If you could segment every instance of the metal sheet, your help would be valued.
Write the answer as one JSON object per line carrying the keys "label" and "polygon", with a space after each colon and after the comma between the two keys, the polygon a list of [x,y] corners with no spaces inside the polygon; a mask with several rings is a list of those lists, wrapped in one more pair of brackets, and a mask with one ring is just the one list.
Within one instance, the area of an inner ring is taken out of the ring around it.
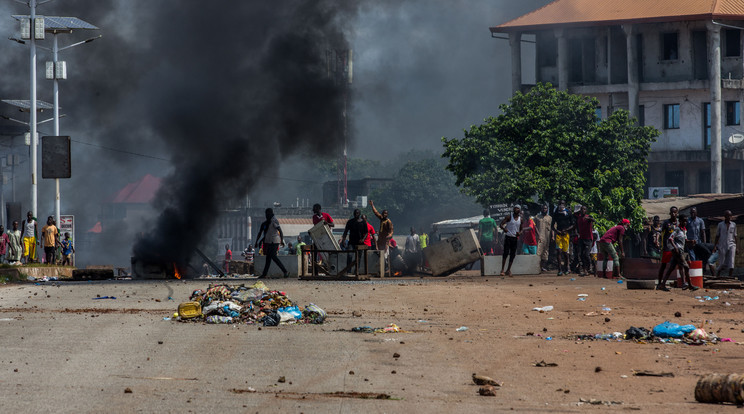
{"label": "metal sheet", "polygon": [[[83,20],[76,17],[46,16],[37,16],[37,18],[44,18],[45,31],[82,29],[89,30],[98,30],[99,28]],[[12,15],[16,20],[29,19],[30,15]]]}
{"label": "metal sheet", "polygon": [[[1,101],[3,102],[23,109],[30,110],[31,106],[30,100],[17,100],[5,99]],[[37,99],[37,110],[53,109],[53,104],[43,101]]]}
{"label": "metal sheet", "polygon": [[444,240],[434,243],[423,250],[425,256],[428,262],[434,276],[443,275],[456,270],[468,264],[480,259],[482,255],[481,247],[475,233],[471,228],[456,235]]}

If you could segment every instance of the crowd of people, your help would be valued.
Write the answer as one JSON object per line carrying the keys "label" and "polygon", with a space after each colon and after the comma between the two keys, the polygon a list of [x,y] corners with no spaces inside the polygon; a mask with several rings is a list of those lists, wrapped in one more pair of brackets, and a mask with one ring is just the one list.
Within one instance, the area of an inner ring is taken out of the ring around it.
{"label": "crowd of people", "polygon": [[[16,220],[12,222],[12,229],[6,232],[4,226],[0,224],[0,262],[17,265],[39,263],[51,265],[73,265],[73,255],[75,251],[69,232],[64,233],[64,238],[60,238],[60,231],[53,216],[49,216],[46,223],[39,232],[37,220],[30,210],[25,220],[20,223]],[[43,248],[43,253],[40,258],[37,250],[39,246]]]}
{"label": "crowd of people", "polygon": [[[624,243],[630,221],[624,218],[601,235],[595,227],[595,220],[589,213],[586,206],[575,205],[572,212],[564,200],[559,200],[553,212],[549,214],[549,207],[545,204],[536,216],[531,215],[527,206],[514,206],[511,213],[498,222],[492,218],[489,210],[485,210],[478,226],[479,241],[485,255],[502,255],[501,275],[510,275],[513,261],[517,254],[538,255],[542,272],[550,272],[549,268],[557,269],[558,276],[573,273],[583,276],[608,272],[608,261],[612,260],[612,276],[623,277],[622,260],[625,256]],[[641,240],[641,256],[661,259],[658,280],[659,289],[664,290],[671,272],[678,269],[685,274],[684,289],[696,289],[689,281],[689,263],[698,260],[707,265],[712,275],[719,276],[727,270],[730,278],[733,274],[737,234],[731,211],[724,212],[724,220],[718,224],[714,243],[708,243],[705,221],[697,215],[697,208],[690,208],[690,217],[679,216],[677,207],[671,207],[669,219],[662,223],[657,215],[645,227]],[[598,264],[597,257],[601,254],[604,259]]]}

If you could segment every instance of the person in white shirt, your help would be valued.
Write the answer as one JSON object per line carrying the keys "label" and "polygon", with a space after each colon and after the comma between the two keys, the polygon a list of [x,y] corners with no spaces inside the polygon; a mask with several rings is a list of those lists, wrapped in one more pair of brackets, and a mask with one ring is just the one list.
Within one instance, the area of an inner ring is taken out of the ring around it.
{"label": "person in white shirt", "polygon": [[[517,250],[518,239],[521,234],[521,210],[519,206],[514,206],[512,214],[503,219],[499,226],[505,234],[504,243],[504,251],[502,257],[502,266],[500,275],[507,275],[511,276],[511,269]],[[507,258],[509,255],[509,261],[506,273],[504,270]]]}

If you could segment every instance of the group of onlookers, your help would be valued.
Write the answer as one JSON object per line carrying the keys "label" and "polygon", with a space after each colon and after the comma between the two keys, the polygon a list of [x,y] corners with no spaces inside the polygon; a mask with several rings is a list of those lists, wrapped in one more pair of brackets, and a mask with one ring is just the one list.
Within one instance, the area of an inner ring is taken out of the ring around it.
{"label": "group of onlookers", "polygon": [[64,234],[64,238],[60,238],[60,233],[53,216],[49,216],[45,225],[41,230],[41,239],[39,235],[37,221],[32,212],[29,211],[19,227],[18,221],[12,221],[12,229],[6,232],[4,226],[0,224],[0,261],[12,264],[29,264],[38,262],[37,247],[40,243],[44,250],[41,262],[52,265],[73,265],[72,257],[75,251],[69,232]]}

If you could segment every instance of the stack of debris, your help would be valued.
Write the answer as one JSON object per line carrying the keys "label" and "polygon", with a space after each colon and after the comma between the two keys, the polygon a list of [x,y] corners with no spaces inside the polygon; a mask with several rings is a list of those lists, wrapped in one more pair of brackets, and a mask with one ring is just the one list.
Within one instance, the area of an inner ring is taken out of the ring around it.
{"label": "stack of debris", "polygon": [[269,290],[264,283],[260,281],[248,288],[244,285],[232,286],[224,284],[216,285],[211,285],[205,290],[195,290],[191,295],[189,302],[181,303],[178,308],[177,319],[181,321],[196,321],[210,323],[244,323],[248,324],[261,323],[265,326],[276,326],[280,324],[301,323],[323,323],[326,317],[326,312],[312,303],[303,308],[297,305],[289,298],[285,292]]}

